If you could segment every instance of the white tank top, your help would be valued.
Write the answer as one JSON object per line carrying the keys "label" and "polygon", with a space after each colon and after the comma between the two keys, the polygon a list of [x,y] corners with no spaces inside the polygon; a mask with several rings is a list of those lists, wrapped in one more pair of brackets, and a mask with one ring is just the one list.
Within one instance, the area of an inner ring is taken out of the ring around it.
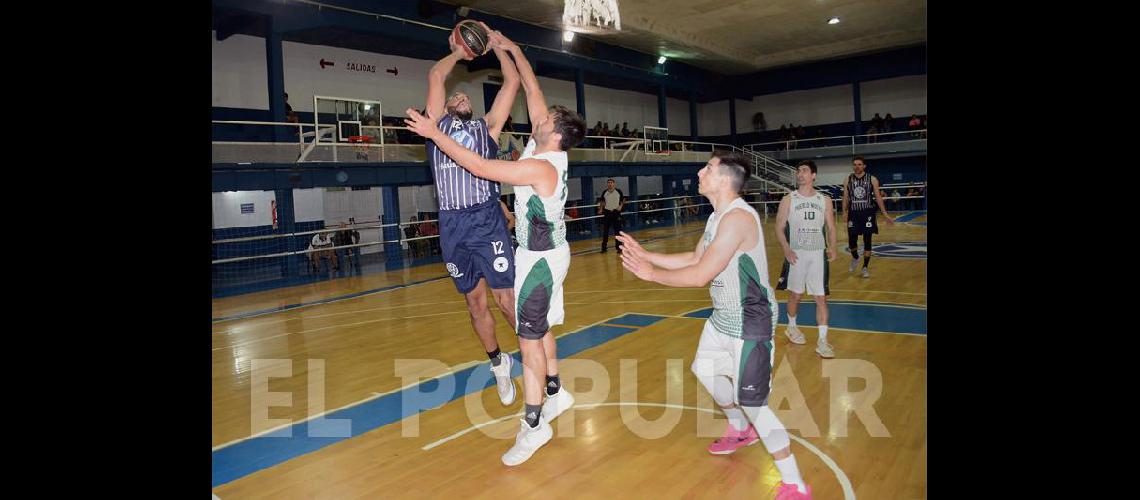
{"label": "white tank top", "polygon": [[793,250],[824,250],[826,246],[824,231],[826,220],[826,211],[829,204],[821,192],[816,191],[814,195],[809,197],[802,196],[797,190],[791,193],[791,207],[789,213],[788,224],[784,232]]}
{"label": "white tank top", "polygon": [[533,251],[542,251],[551,250],[566,244],[565,234],[564,209],[568,193],[566,182],[568,175],[568,162],[567,153],[562,151],[552,151],[535,155],[536,142],[531,138],[519,160],[533,158],[546,160],[553,165],[557,172],[557,182],[552,197],[541,197],[530,185],[514,187],[515,198],[516,236],[520,248]]}
{"label": "white tank top", "polygon": [[760,218],[756,211],[741,198],[736,198],[723,212],[713,212],[708,221],[702,242],[705,252],[715,237],[723,215],[740,208],[751,215],[756,224],[758,235],[757,245],[746,251],[736,251],[726,268],[715,277],[710,284],[710,294],[714,308],[710,321],[717,331],[730,336],[752,340],[770,340],[772,331],[745,331],[745,317],[770,317],[769,325],[774,325],[778,307],[769,280],[763,233]]}

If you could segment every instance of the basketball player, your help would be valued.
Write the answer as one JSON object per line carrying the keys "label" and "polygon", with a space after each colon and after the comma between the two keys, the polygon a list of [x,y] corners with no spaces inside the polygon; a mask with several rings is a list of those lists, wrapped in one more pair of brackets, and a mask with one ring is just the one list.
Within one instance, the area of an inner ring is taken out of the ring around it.
{"label": "basketball player", "polygon": [[[494,331],[494,318],[488,307],[484,282],[488,283],[501,312],[513,329],[515,300],[513,286],[515,268],[505,219],[499,207],[499,183],[475,175],[460,167],[431,140],[426,143],[427,157],[431,163],[439,204],[440,242],[443,260],[457,290],[464,295],[474,329],[491,362],[501,404],[510,405],[516,399],[515,387],[511,376],[512,358],[500,350]],[[503,67],[504,80],[490,111],[484,118],[474,119],[470,99],[464,92],[456,92],[445,101],[445,80],[459,59],[469,60],[464,51],[451,40],[452,53],[440,60],[429,72],[426,112],[432,123],[447,135],[483,158],[495,158],[498,151],[496,141],[514,102],[519,86],[517,73],[505,51],[497,49],[495,53]]]}
{"label": "basketball player", "polygon": [[[513,184],[515,196],[516,234],[519,245],[515,258],[517,269],[513,287],[517,298],[516,323],[523,363],[524,417],[514,446],[502,456],[503,463],[511,467],[523,463],[552,438],[553,432],[549,422],[574,404],[574,397],[562,387],[558,376],[556,343],[551,331],[552,326],[564,323],[562,285],[570,265],[570,251],[565,236],[564,208],[567,197],[568,160],[566,151],[582,141],[587,126],[580,115],[561,106],[548,107],[533,70],[517,45],[496,31],[490,36],[492,46],[510,52],[517,64],[525,93],[533,134],[518,161],[504,161],[487,158],[465,149],[442,129],[434,127],[413,109],[407,110],[409,128],[433,142],[460,165],[478,177]],[[509,65],[504,61],[504,74]]]}
{"label": "basketball player", "polygon": [[844,214],[847,221],[849,240],[849,250],[853,258],[848,270],[853,273],[857,267],[859,256],[857,248],[858,235],[863,234],[863,249],[864,259],[862,273],[862,278],[869,278],[869,264],[872,252],[872,235],[878,233],[875,202],[889,225],[894,225],[894,219],[887,214],[877,178],[865,172],[866,164],[862,156],[856,156],[853,160],[853,174],[849,175],[844,186],[842,202]]}
{"label": "basketball player", "polygon": [[801,296],[805,291],[813,297],[816,304],[816,316],[819,333],[816,352],[823,358],[834,358],[833,346],[826,342],[829,316],[826,297],[829,293],[829,263],[836,259],[836,235],[834,211],[830,197],[816,191],[813,186],[817,173],[817,166],[811,159],[798,162],[796,169],[798,189],[784,196],[779,205],[776,222],[777,237],[786,259],[777,286],[778,290],[787,289],[790,295],[787,305],[788,323],[786,334],[790,341],[796,344],[805,344],[806,340],[796,325],[796,317]]}
{"label": "basketball player", "polygon": [[811,489],[802,479],[791,451],[788,433],[768,405],[774,359],[774,335],[777,316],[777,302],[768,282],[766,255],[760,216],[738,195],[748,177],[749,161],[739,154],[717,151],[698,174],[698,192],[710,200],[714,210],[707,223],[705,232],[694,251],[672,254],[647,252],[632,236],[622,232],[619,237],[623,244],[622,265],[641,279],[675,287],[701,287],[709,284],[714,309],[701,334],[692,369],[700,383],[710,392],[729,420],[725,435],[712,443],[708,449],[711,454],[729,454],[760,439],[771,454],[782,477],[776,500],[811,499]]}

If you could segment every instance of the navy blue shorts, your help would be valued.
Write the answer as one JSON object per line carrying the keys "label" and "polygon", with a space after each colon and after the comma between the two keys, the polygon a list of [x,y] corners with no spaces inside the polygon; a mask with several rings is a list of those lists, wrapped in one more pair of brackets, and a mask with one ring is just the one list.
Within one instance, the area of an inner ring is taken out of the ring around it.
{"label": "navy blue shorts", "polygon": [[440,211],[440,242],[443,260],[458,291],[464,295],[476,287],[480,278],[485,278],[492,289],[513,289],[515,273],[514,252],[506,222],[497,197],[485,203],[464,209]]}

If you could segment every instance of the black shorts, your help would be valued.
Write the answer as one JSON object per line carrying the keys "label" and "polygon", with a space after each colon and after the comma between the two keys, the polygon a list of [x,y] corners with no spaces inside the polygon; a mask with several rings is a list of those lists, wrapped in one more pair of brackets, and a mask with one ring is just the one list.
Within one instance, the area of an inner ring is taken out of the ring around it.
{"label": "black shorts", "polygon": [[848,229],[849,235],[878,234],[877,218],[875,209],[857,210],[852,210],[848,215]]}
{"label": "black shorts", "polygon": [[474,289],[480,278],[485,278],[492,289],[510,289],[514,287],[515,266],[510,234],[507,229],[507,221],[496,198],[482,204],[460,210],[446,210],[440,212],[440,242],[444,264],[458,291],[465,294]]}

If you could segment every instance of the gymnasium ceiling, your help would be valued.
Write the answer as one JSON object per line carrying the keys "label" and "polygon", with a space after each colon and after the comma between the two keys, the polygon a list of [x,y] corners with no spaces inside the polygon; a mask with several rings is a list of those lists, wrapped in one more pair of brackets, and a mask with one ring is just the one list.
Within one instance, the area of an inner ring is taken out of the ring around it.
{"label": "gymnasium ceiling", "polygon": [[[924,44],[926,40],[927,1],[923,0],[619,0],[622,32],[605,35],[585,35],[601,42],[659,55],[722,74],[739,75],[777,67],[838,58]],[[561,30],[562,0],[441,0],[444,2],[557,30]],[[841,17],[840,24],[828,25],[827,20],[833,16]]]}

